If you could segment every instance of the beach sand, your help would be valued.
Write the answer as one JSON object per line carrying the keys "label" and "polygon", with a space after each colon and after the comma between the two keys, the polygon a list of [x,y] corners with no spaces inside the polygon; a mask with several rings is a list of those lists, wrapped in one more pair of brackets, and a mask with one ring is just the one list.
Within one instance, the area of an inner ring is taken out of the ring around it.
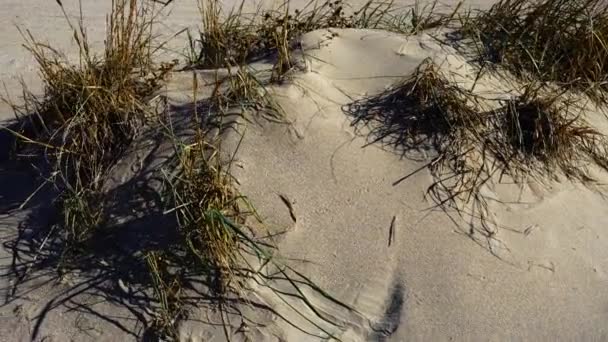
{"label": "beach sand", "polygon": [[[406,341],[594,340],[608,340],[608,206],[602,186],[590,188],[562,179],[524,185],[498,184],[484,189],[492,218],[500,225],[491,239],[470,232],[470,218],[437,208],[424,194],[433,181],[423,162],[410,159],[380,142],[370,143],[368,127],[355,126],[344,108],[353,101],[383,91],[408,75],[426,58],[431,58],[444,70],[455,73],[464,84],[474,82],[473,68],[453,49],[440,45],[430,32],[408,37],[381,31],[336,29],[311,32],[302,37],[301,65],[289,74],[289,82],[271,87],[273,95],[284,109],[290,125],[262,120],[242,121],[224,137],[226,152],[235,151],[233,173],[240,191],[250,199],[271,232],[283,232],[277,239],[279,255],[329,293],[357,311],[349,311],[331,304],[312,290],[308,294],[327,316],[341,323],[341,327],[328,325],[297,301],[288,302],[309,314],[309,318],[344,341]],[[26,197],[35,186],[29,172],[4,158],[0,167],[0,230],[2,234],[0,287],[6,300],[0,308],[0,336],[2,341],[99,341],[136,340],[142,325],[125,304],[86,292],[91,283],[66,280],[58,284],[43,275],[18,291],[18,298],[11,298],[12,278],[7,275],[13,260],[9,242],[29,213],[6,207]],[[0,31],[0,75],[12,96],[18,96],[18,76],[36,90],[36,70],[33,60],[21,46],[21,38],[12,27],[13,22],[47,38],[63,50],[70,49],[70,37],[54,1],[5,1],[0,22],[7,30]],[[303,332],[273,314],[243,305],[243,310],[260,325],[230,332],[235,341],[317,341],[321,330],[286,308],[267,288],[253,284],[258,299],[307,331]],[[210,314],[202,307],[180,328],[183,341],[225,341],[222,329],[206,322]],[[194,3],[176,3],[162,23],[165,34],[196,25],[197,15]],[[177,72],[170,78],[166,91],[173,104],[191,103],[191,72]],[[85,1],[84,11],[92,40],[101,45],[106,9],[96,1]],[[480,81],[479,91],[504,93],[500,86],[488,79]],[[175,57],[184,40],[172,40],[167,58]],[[58,300],[67,289],[77,286],[74,297]],[[0,119],[8,120],[12,115],[6,106],[0,108]],[[586,114],[592,123],[603,115],[596,110]]]}

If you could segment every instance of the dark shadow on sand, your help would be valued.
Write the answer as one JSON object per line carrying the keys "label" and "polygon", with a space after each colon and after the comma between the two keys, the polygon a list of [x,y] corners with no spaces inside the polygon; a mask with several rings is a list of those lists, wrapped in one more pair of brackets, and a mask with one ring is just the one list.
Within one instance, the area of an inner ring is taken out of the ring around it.
{"label": "dark shadow on sand", "polygon": [[[429,98],[423,101],[407,92],[412,85],[409,81],[406,85],[400,84],[383,92],[356,100],[342,107],[342,111],[351,119],[351,124],[355,129],[357,134],[365,137],[367,142],[364,146],[379,145],[385,150],[406,159],[422,163],[416,170],[394,181],[394,186],[406,181],[417,172],[429,171],[434,180],[427,189],[425,196],[432,203],[427,211],[437,211],[447,215],[460,233],[469,237],[477,244],[499,259],[510,264],[493,250],[492,240],[496,240],[493,232],[498,224],[483,215],[487,199],[474,190],[492,180],[493,174],[507,174],[508,160],[499,160],[495,162],[484,158],[479,171],[469,167],[462,162],[467,153],[473,149],[440,154],[454,142],[451,125],[445,118],[449,116],[437,102],[441,103],[442,99],[433,99],[434,94],[428,94]],[[468,196],[467,209],[457,200],[464,194]],[[483,146],[480,153],[484,155],[492,153]]]}
{"label": "dark shadow on sand", "polygon": [[[0,275],[10,287],[2,290],[6,295],[0,308],[29,301],[28,294],[44,288],[53,294],[35,305],[43,308],[34,317],[30,340],[39,340],[46,317],[53,311],[73,312],[105,321],[138,340],[151,341],[158,340],[151,329],[154,317],[151,311],[160,304],[153,297],[153,285],[144,255],[150,251],[160,251],[180,257],[183,253],[174,213],[166,213],[163,170],[173,170],[176,163],[173,146],[164,131],[150,130],[137,139],[142,144],[134,144],[132,153],[140,157],[136,167],[128,164],[124,171],[128,176],[126,181],[119,181],[107,191],[103,205],[108,221],[81,247],[82,251],[65,262],[60,217],[55,201],[60,192],[50,184],[43,185],[47,175],[45,160],[17,157],[14,152],[15,138],[10,132],[0,128],[0,227],[4,249],[10,253],[10,261],[4,262]],[[244,300],[230,294],[221,297],[214,289],[216,270],[197,268],[179,275],[186,281],[188,294],[183,300],[185,305],[195,306],[201,310],[206,308],[223,311],[228,320],[224,322],[229,332],[233,334],[245,321],[248,326],[256,326],[255,322],[241,313],[239,306]],[[170,107],[171,129],[186,141],[192,133],[188,128],[195,104]],[[206,103],[202,101],[196,104],[197,112],[202,115],[206,123],[212,124],[211,111]],[[117,307],[130,318],[111,316],[106,305]],[[264,304],[250,299],[246,302],[259,310],[275,311]],[[17,131],[25,121],[4,125]],[[198,321],[212,326],[218,323]],[[105,303],[99,310],[96,303]]]}
{"label": "dark shadow on sand", "polygon": [[406,291],[405,287],[401,282],[403,281],[397,276],[392,283],[389,295],[386,301],[386,308],[380,321],[375,324],[372,324],[371,328],[373,332],[370,337],[370,341],[383,342],[385,341],[397,331],[401,322],[406,298]]}

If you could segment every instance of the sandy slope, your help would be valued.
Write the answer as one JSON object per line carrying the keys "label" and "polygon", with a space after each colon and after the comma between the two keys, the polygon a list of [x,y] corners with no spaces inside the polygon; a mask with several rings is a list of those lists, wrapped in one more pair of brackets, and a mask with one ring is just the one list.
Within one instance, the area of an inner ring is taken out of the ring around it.
{"label": "sandy slope", "polygon": [[[427,210],[433,204],[423,198],[432,179],[424,169],[396,185],[394,183],[425,164],[405,159],[378,144],[367,145],[365,128],[357,133],[342,107],[360,96],[376,94],[408,74],[426,57],[432,57],[446,69],[458,72],[467,81],[466,62],[428,36],[407,38],[383,32],[346,30],[316,31],[303,37],[305,67],[295,72],[288,85],[274,87],[276,99],[282,104],[293,127],[261,121],[240,127],[245,136],[237,153],[235,173],[243,193],[249,196],[271,230],[285,230],[279,244],[282,257],[311,261],[291,263],[333,295],[357,309],[359,313],[346,312],[330,305],[319,296],[313,298],[326,314],[345,324],[341,329],[317,322],[346,341],[463,340],[608,340],[608,264],[607,203],[600,192],[565,182],[523,186],[501,185],[486,190],[492,200],[491,211],[503,227],[491,242],[469,238],[466,223],[437,210]],[[54,308],[51,300],[71,284],[45,284],[42,276],[38,282],[42,286],[0,307],[0,334],[8,341],[28,340],[36,331],[36,339],[109,341],[135,339],[130,333],[138,330],[137,317],[124,306],[91,296],[81,300],[91,311],[70,310],[71,302]],[[2,5],[10,14],[0,18],[4,27],[18,15],[22,23],[36,31],[60,30],[63,24],[53,1],[9,1]],[[19,47],[19,38],[10,30],[0,32],[0,78],[15,86],[15,76],[21,74],[36,87],[33,64]],[[252,317],[268,326],[235,333],[235,340],[303,341],[316,340],[266,312],[251,310]],[[181,329],[185,341],[223,340],[221,329],[191,321]],[[13,184],[29,180],[26,174],[3,161],[0,194],[3,205],[13,195]],[[176,8],[166,21],[167,30],[173,32],[194,22],[193,4]],[[3,242],[8,241],[26,214],[14,210],[10,215],[0,212],[0,226]],[[310,332],[318,330],[288,310],[264,288],[259,288],[259,299],[278,309]],[[89,34],[100,43],[104,18],[100,2],[84,2],[91,21],[100,24]],[[169,86],[174,101],[187,102],[188,75],[176,74]],[[49,38],[65,49],[70,46],[68,36],[57,31]],[[296,217],[295,224],[279,194],[292,201]],[[3,268],[10,262],[10,251],[1,247]],[[241,137],[234,133],[226,137],[228,146],[234,146]],[[37,327],[37,317],[51,307],[43,323]],[[4,297],[10,279],[1,276]],[[204,321],[207,313],[199,312],[193,317]],[[44,19],[27,14],[37,11]],[[490,84],[485,90],[497,90]],[[395,236],[389,243],[391,229]]]}
{"label": "sandy slope", "polygon": [[[468,228],[464,222],[452,222],[444,212],[425,210],[433,204],[422,199],[431,178],[424,170],[396,185],[392,184],[418,168],[421,164],[399,158],[394,152],[382,150],[377,144],[366,146],[365,136],[356,135],[341,107],[357,96],[376,93],[396,80],[390,76],[408,75],[428,55],[448,69],[459,70],[450,51],[439,47],[433,39],[426,37],[408,39],[382,32],[333,30],[311,33],[304,38],[305,52],[315,57],[307,59],[308,70],[295,76],[294,85],[277,90],[299,136],[291,134],[282,125],[248,126],[238,159],[243,165],[237,176],[244,192],[248,194],[269,222],[291,227],[280,246],[283,255],[314,261],[301,267],[333,293],[362,311],[364,318],[343,335],[344,340],[501,340],[606,339],[608,332],[605,325],[608,314],[608,292],[606,288],[608,259],[605,211],[607,204],[601,194],[572,184],[552,183],[550,190],[534,184],[521,188],[515,185],[503,185],[487,191],[496,199],[491,210],[502,225],[491,245],[502,261],[464,234]],[[284,194],[295,203],[298,223],[292,224],[277,194]],[[392,217],[396,217],[395,241],[388,245]],[[286,340],[305,340],[304,336],[292,337]],[[370,327],[380,328],[384,332],[377,333]]]}

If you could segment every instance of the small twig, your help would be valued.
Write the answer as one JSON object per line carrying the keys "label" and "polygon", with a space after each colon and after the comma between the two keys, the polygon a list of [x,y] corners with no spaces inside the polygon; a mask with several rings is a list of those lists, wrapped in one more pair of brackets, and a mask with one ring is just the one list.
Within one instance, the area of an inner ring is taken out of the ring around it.
{"label": "small twig", "polygon": [[395,228],[396,216],[393,216],[389,229],[389,233],[388,246],[390,247],[391,245],[394,241],[395,236],[395,232],[394,230]]}
{"label": "small twig", "polygon": [[293,207],[291,202],[286,195],[280,194],[278,194],[278,195],[283,202],[288,208],[290,215],[291,219],[295,222],[297,222],[297,221]]}

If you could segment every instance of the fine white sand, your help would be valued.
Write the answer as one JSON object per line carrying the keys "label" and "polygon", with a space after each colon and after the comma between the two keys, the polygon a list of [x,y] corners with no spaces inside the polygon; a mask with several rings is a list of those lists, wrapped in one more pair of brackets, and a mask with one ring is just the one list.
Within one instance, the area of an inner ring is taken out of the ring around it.
{"label": "fine white sand", "polygon": [[[472,82],[470,65],[453,50],[439,45],[429,32],[412,38],[370,30],[322,30],[302,36],[303,63],[284,85],[272,87],[273,96],[284,108],[291,126],[259,120],[238,124],[238,130],[226,134],[225,147],[229,150],[239,144],[233,173],[243,194],[248,196],[271,231],[287,231],[278,238],[281,257],[317,283],[323,289],[358,311],[346,312],[311,291],[306,292],[326,315],[343,324],[339,329],[321,321],[299,301],[288,302],[310,315],[309,319],[346,341],[474,340],[608,340],[608,214],[603,186],[591,189],[562,180],[522,185],[502,184],[484,189],[494,219],[501,225],[492,240],[469,234],[468,219],[435,208],[424,196],[432,178],[422,163],[406,159],[381,144],[368,144],[366,128],[357,131],[343,109],[356,98],[376,94],[411,74],[421,61],[429,56],[446,71],[456,73],[456,82]],[[115,341],[137,339],[130,332],[138,329],[137,317],[120,305],[91,296],[86,304],[91,310],[75,310],[69,303],[55,306],[51,299],[72,284],[68,280],[61,284],[47,284],[21,293],[21,297],[0,307],[0,335],[7,341],[29,341],[35,331],[37,340]],[[258,287],[256,299],[272,307],[308,332],[300,331],[273,314],[244,305],[243,310],[261,326],[233,331],[235,341],[315,341],[320,331],[273,296],[266,287]],[[70,46],[69,37],[53,1],[7,1],[0,22],[6,28],[14,21],[41,33],[67,50]],[[35,88],[35,64],[20,47],[20,37],[11,31],[0,31],[0,78],[13,87],[20,74]],[[223,330],[207,323],[210,314],[201,308],[180,330],[184,341],[224,341]],[[196,25],[194,5],[178,5],[165,21],[168,32]],[[189,103],[191,73],[174,73],[167,90],[173,102]],[[4,242],[12,238],[20,219],[28,214],[15,211],[0,214],[0,228]],[[91,35],[103,35],[103,6],[86,1],[87,22],[99,23]],[[9,166],[0,166],[2,185],[29,179]],[[489,78],[480,81],[479,91],[505,93],[504,86]],[[10,266],[12,251],[4,243],[0,250],[3,269]],[[10,278],[2,275],[0,284],[7,299]],[[296,219],[295,223],[280,195],[291,201]],[[601,122],[599,112],[587,112],[588,120]],[[11,117],[3,106],[0,118]],[[179,41],[172,43],[172,50],[181,49]],[[10,196],[0,189],[0,200]],[[40,313],[46,318],[38,327]]]}

